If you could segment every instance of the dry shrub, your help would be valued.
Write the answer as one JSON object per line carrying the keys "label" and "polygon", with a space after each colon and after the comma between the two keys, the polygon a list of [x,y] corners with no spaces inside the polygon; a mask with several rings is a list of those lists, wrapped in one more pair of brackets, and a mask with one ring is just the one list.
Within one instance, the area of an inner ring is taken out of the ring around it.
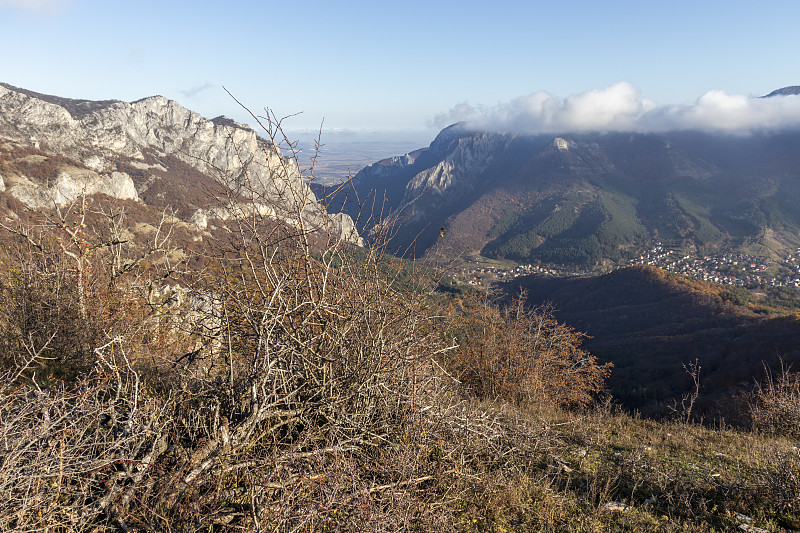
{"label": "dry shrub", "polygon": [[479,397],[489,399],[500,398],[517,403],[547,403],[566,407],[587,406],[604,387],[604,381],[610,370],[610,364],[600,365],[593,356],[579,347],[584,335],[557,321],[547,308],[529,309],[524,306],[524,294],[508,307],[497,306],[485,295],[464,297],[458,308],[450,308],[449,319],[459,341],[459,348],[447,357],[447,365],[465,385]]}
{"label": "dry shrub", "polygon": [[[92,305],[82,307],[71,262],[57,261],[52,248],[36,249],[49,262],[46,269],[31,261],[5,262],[8,267],[3,302],[11,312],[5,338],[5,374],[0,382],[4,400],[0,412],[6,443],[0,454],[0,487],[6,500],[4,529],[171,528],[187,531],[220,527],[316,529],[342,523],[352,530],[402,527],[439,520],[426,509],[418,487],[429,479],[410,455],[428,457],[425,452],[397,454],[391,448],[414,424],[423,392],[440,373],[431,358],[446,347],[432,325],[432,313],[420,292],[401,293],[391,285],[377,252],[354,254],[335,243],[319,256],[300,235],[290,239],[250,230],[240,223],[248,242],[234,242],[209,263],[208,270],[192,275],[192,288],[149,291],[121,277],[109,288],[101,267],[106,259],[99,254],[83,261],[83,295]],[[61,350],[69,354],[72,384],[52,378],[53,359],[66,366]]]}
{"label": "dry shrub", "polygon": [[763,465],[757,475],[755,495],[752,500],[762,499],[765,507],[773,509],[779,513],[792,515],[797,519],[800,515],[800,454],[797,449],[775,448],[763,459]]}
{"label": "dry shrub", "polygon": [[[212,342],[187,367],[182,379],[186,391],[175,418],[182,434],[185,459],[179,467],[179,482],[169,493],[170,508],[184,508],[187,516],[210,515],[237,502],[248,507],[248,520],[265,527],[286,526],[317,527],[334,508],[355,520],[360,514],[347,511],[353,501],[368,498],[375,485],[391,485],[405,481],[376,461],[382,448],[394,442],[418,406],[413,405],[430,372],[430,358],[443,347],[430,324],[430,314],[421,299],[400,298],[383,277],[369,276],[370,257],[353,266],[345,251],[327,254],[322,261],[287,246],[278,249],[252,241],[235,256],[217,262],[204,290],[213,291],[215,304],[209,308],[208,322],[218,325]],[[336,270],[330,265],[335,256],[339,260]]]}
{"label": "dry shrub", "polygon": [[781,434],[794,437],[800,437],[800,373],[791,371],[790,367],[781,361],[781,367],[777,375],[765,365],[765,377],[763,381],[757,382],[750,391],[744,394],[744,400],[747,405],[751,427],[756,430],[772,434]]}
{"label": "dry shrub", "polygon": [[[131,304],[130,321],[97,322],[98,335],[85,339],[84,368],[74,385],[55,380],[43,384],[34,373],[48,352],[47,341],[15,339],[19,349],[2,381],[1,429],[8,438],[0,456],[0,489],[4,498],[5,529],[127,530],[374,530],[454,529],[451,505],[465,498],[475,500],[496,492],[505,474],[524,472],[533,454],[542,452],[548,437],[546,428],[533,426],[511,407],[500,408],[464,398],[459,387],[436,363],[449,351],[433,306],[421,287],[404,288],[387,275],[386,260],[377,252],[358,252],[334,243],[323,255],[308,250],[299,239],[272,246],[269,235],[253,232],[251,241],[212,260],[204,272],[195,274],[192,289],[177,298],[143,301],[141,292],[119,290],[116,295]],[[92,312],[102,317],[123,304],[116,298],[92,298]],[[34,298],[47,287],[35,285],[21,297]],[[72,297],[68,316],[80,316],[78,299]]]}
{"label": "dry shrub", "polygon": [[115,341],[97,349],[98,364],[77,383],[52,382],[45,388],[23,377],[22,370],[34,363],[41,350],[34,352],[24,366],[5,372],[0,378],[0,431],[4,439],[0,472],[0,527],[5,531],[55,530],[70,531],[85,530],[93,525],[124,525],[124,519],[116,517],[116,508],[154,484],[150,473],[155,459],[166,447],[162,434],[170,418],[164,414],[171,406],[144,394],[126,356]]}
{"label": "dry shrub", "polygon": [[[123,304],[124,298],[117,290],[102,283],[102,275],[91,275],[81,288],[93,305],[81,306],[80,281],[74,266],[52,246],[51,236],[41,236],[39,249],[27,243],[15,250],[15,257],[6,256],[3,261],[6,267],[0,279],[0,289],[4,293],[7,322],[0,345],[0,357],[9,365],[19,364],[28,354],[26,347],[45,347],[37,362],[44,363],[39,373],[61,378],[73,378],[77,373],[88,370],[94,360],[92,349],[107,342],[106,333],[111,331],[115,324],[129,320],[128,310]],[[103,267],[99,264],[95,264],[91,271]]]}
{"label": "dry shrub", "polygon": [[[25,223],[18,221],[15,226],[1,225],[3,249],[0,255],[0,297],[6,317],[4,327],[0,333],[0,361],[6,368],[22,364],[33,350],[37,350],[36,365],[39,376],[71,380],[90,370],[96,361],[95,349],[116,338],[141,337],[143,327],[156,334],[157,329],[152,328],[152,309],[142,295],[149,291],[149,286],[172,267],[161,259],[170,251],[163,247],[166,239],[160,227],[152,242],[134,243],[126,226],[124,207],[88,202],[86,198],[80,198],[71,205],[52,212],[45,211],[28,215]],[[159,264],[143,277],[138,264],[146,258]]]}

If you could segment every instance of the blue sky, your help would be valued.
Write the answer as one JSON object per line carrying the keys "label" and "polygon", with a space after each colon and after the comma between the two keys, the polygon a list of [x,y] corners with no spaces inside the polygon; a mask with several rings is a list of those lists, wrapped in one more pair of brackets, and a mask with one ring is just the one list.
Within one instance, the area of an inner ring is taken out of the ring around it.
{"label": "blue sky", "polygon": [[0,81],[41,92],[76,98],[133,100],[155,94],[165,95],[209,118],[221,114],[248,122],[247,116],[223,90],[223,86],[258,113],[267,105],[281,115],[303,112],[286,123],[290,129],[318,128],[324,118],[324,131],[361,130],[427,130],[426,136],[465,108],[473,115],[496,115],[528,95],[545,93],[563,103],[571,96],[621,86],[654,105],[690,105],[711,91],[723,91],[727,95],[762,95],[776,88],[800,83],[797,54],[800,49],[800,1],[760,2],[728,0],[618,1],[420,1],[386,2],[342,0],[335,2],[91,0],[0,0]]}

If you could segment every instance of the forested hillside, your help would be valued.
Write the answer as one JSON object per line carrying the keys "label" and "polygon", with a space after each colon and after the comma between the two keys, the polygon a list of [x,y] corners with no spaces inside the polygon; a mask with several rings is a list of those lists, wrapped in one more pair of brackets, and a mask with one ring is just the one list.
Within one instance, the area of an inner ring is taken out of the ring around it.
{"label": "forested hillside", "polygon": [[370,227],[382,217],[397,217],[395,250],[444,260],[481,255],[495,259],[577,265],[592,267],[606,261],[612,265],[636,256],[655,241],[676,247],[708,253],[722,251],[756,252],[768,258],[794,251],[800,243],[799,183],[797,179],[799,134],[793,130],[737,136],[684,131],[654,134],[632,133],[529,135],[475,131],[459,124],[445,129],[427,149],[373,164],[356,175],[353,182],[329,197],[332,205],[360,218],[362,227]]}
{"label": "forested hillside", "polygon": [[669,273],[650,267],[629,267],[600,277],[559,279],[534,277],[519,278],[510,284],[507,290],[512,293],[524,288],[530,305],[552,304],[555,317],[589,335],[583,346],[602,360],[614,363],[614,372],[609,382],[613,395],[627,407],[652,415],[665,415],[674,401],[692,390],[694,384],[682,366],[696,362],[702,367],[700,378],[701,394],[698,405],[709,419],[723,416],[729,420],[737,416],[738,405],[728,411],[730,398],[764,372],[764,366],[778,370],[782,363],[798,367],[800,360],[796,339],[800,338],[800,322],[793,308],[764,306],[765,299],[746,302],[748,292]]}

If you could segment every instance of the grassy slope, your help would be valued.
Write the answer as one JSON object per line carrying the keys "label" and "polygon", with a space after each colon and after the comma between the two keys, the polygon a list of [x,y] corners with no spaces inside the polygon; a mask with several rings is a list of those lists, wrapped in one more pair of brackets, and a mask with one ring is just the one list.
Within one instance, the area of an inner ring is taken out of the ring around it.
{"label": "grassy slope", "polygon": [[[478,531],[724,531],[736,529],[743,521],[737,513],[753,518],[753,525],[772,531],[800,528],[797,511],[800,458],[792,442],[782,438],[706,428],[674,422],[656,423],[601,409],[581,417],[560,418],[531,412],[531,417],[547,425],[547,451],[535,459],[526,472],[507,480],[507,488],[470,494],[471,500],[462,517],[467,529]],[[624,511],[608,510],[605,505],[611,502],[620,502],[630,506]]]}

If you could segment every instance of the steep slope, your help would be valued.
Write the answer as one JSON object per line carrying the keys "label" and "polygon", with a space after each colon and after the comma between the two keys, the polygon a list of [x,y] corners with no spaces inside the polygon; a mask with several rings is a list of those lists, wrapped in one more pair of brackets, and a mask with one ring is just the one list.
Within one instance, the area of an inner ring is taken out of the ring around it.
{"label": "steep slope", "polygon": [[279,220],[293,220],[300,212],[309,224],[355,239],[350,221],[343,217],[328,216],[302,178],[294,161],[282,155],[275,145],[259,137],[253,129],[221,117],[210,121],[164,97],[156,96],[129,103],[114,101],[91,102],[44,95],[2,84],[0,88],[0,138],[9,154],[29,147],[45,155],[28,154],[5,159],[18,162],[29,156],[40,159],[47,156],[67,158],[48,175],[28,176],[19,164],[5,167],[3,178],[5,190],[33,209],[71,202],[78,194],[102,192],[115,197],[141,200],[151,205],[175,207],[184,219],[208,220],[208,207],[230,198],[237,201],[254,203],[259,210]]}
{"label": "steep slope", "polygon": [[[360,199],[374,197],[382,200],[384,216],[389,211],[398,216],[397,250],[414,247],[415,255],[448,259],[479,254],[493,258],[527,262],[567,263],[591,266],[604,261],[617,262],[634,255],[649,242],[660,241],[686,248],[725,248],[742,249],[765,244],[765,253],[783,253],[800,244],[800,133],[792,131],[736,136],[689,132],[654,134],[627,133],[543,135],[529,136],[471,131],[458,125],[445,129],[428,148],[403,157],[382,161],[365,168],[353,179],[352,190]],[[358,207],[351,201],[344,209],[354,215]],[[777,236],[775,242],[765,238],[767,231]]]}
{"label": "steep slope", "polygon": [[454,125],[442,131],[430,146],[402,156],[386,159],[370,165],[358,173],[351,182],[331,194],[327,191],[333,209],[342,209],[367,228],[388,219],[394,224],[392,232],[396,234],[391,245],[397,251],[420,257],[437,243],[441,227],[451,227],[447,220],[467,210],[479,198],[494,190],[495,177],[509,175],[525,156],[525,142],[516,135],[478,132],[465,133],[461,125]]}
{"label": "steep slope", "polygon": [[590,335],[584,345],[590,352],[615,365],[610,381],[614,396],[630,408],[637,408],[648,414],[665,414],[671,401],[689,391],[692,384],[682,366],[697,360],[701,366],[701,389],[704,409],[720,409],[715,403],[735,391],[737,386],[763,374],[762,362],[777,368],[780,358],[789,363],[800,364],[800,321],[796,314],[780,317],[762,316],[748,307],[735,303],[737,299],[726,287],[670,273],[651,267],[631,267],[593,278],[543,278],[531,276],[519,278],[506,287],[510,294],[525,289],[531,305],[553,304],[556,318]]}

